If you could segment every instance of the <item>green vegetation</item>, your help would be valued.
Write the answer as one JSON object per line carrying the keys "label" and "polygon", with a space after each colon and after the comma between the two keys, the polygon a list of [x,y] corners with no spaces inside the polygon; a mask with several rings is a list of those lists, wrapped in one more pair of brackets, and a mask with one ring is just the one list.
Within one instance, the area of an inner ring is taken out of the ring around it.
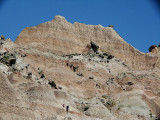
{"label": "green vegetation", "polygon": [[23,75],[23,78],[27,79],[27,76]]}
{"label": "green vegetation", "polygon": [[109,27],[113,28],[113,25],[109,25]]}
{"label": "green vegetation", "polygon": [[106,95],[102,95],[102,98],[107,99],[109,97]]}
{"label": "green vegetation", "polygon": [[38,72],[38,74],[42,74],[43,72],[43,70],[42,70]]}
{"label": "green vegetation", "polygon": [[150,114],[149,115],[151,119],[153,116],[151,112],[151,109],[150,111]]}
{"label": "green vegetation", "polygon": [[3,56],[0,60],[1,61],[8,61],[9,60],[9,56]]}
{"label": "green vegetation", "polygon": [[5,53],[1,53],[0,56],[0,62],[9,66],[11,66],[15,64],[16,62],[16,58],[15,54],[7,52],[3,52]]}

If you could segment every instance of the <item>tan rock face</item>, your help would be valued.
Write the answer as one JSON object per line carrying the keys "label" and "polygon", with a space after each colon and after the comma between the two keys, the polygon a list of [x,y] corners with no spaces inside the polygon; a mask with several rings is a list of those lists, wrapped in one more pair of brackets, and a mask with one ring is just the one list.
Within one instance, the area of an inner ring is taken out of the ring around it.
{"label": "tan rock face", "polygon": [[157,60],[157,58],[150,56],[140,52],[124,41],[122,37],[117,34],[115,30],[111,27],[103,27],[100,25],[88,25],[76,22],[73,24],[67,22],[65,18],[61,16],[55,16],[55,18],[51,21],[32,27],[28,27],[23,30],[18,37],[15,42],[17,44],[25,45],[29,45],[31,47],[36,47],[38,50],[43,51],[52,51],[53,53],[60,54],[70,54],[81,53],[86,50],[86,46],[92,41],[96,42],[100,47],[100,50],[103,51],[112,53],[115,56],[121,59],[135,69],[153,69],[154,65]]}

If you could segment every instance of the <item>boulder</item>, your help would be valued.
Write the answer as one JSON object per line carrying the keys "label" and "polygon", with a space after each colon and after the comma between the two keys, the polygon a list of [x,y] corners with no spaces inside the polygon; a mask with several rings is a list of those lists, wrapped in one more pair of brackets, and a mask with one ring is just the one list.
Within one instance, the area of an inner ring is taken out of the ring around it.
{"label": "boulder", "polygon": [[57,89],[56,83],[52,80],[49,80],[48,84],[53,88]]}
{"label": "boulder", "polygon": [[32,78],[32,72],[29,72],[27,78]]}
{"label": "boulder", "polygon": [[91,41],[90,43],[91,45],[91,49],[95,52],[97,52],[99,47],[95,42]]}
{"label": "boulder", "polygon": [[16,64],[16,58],[11,58],[9,61],[9,65],[11,66],[15,64]]}
{"label": "boulder", "polygon": [[15,72],[11,73],[8,77],[8,78],[11,84],[14,84],[26,82],[24,78],[23,78],[21,73],[19,72]]}
{"label": "boulder", "polygon": [[106,120],[111,120],[112,116],[112,115],[109,110],[105,107],[100,105],[94,105],[90,106],[85,112],[85,115],[93,117],[100,118]]}

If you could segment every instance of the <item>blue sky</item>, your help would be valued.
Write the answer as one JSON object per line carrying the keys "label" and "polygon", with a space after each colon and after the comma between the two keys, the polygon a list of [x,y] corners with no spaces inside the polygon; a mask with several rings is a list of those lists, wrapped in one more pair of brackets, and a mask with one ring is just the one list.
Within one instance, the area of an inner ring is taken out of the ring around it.
{"label": "blue sky", "polygon": [[127,42],[137,49],[143,52],[148,52],[148,47],[154,44],[159,45],[160,41],[160,10],[153,1],[156,0],[0,0],[0,35],[3,34],[6,38],[10,38],[14,41],[16,38],[25,27],[34,26],[39,24],[45,22],[49,21],[53,19],[55,15],[61,15],[65,17],[69,22],[73,23],[76,21],[81,23],[97,25],[100,24],[105,27],[110,25],[114,25],[114,28],[124,39]]}

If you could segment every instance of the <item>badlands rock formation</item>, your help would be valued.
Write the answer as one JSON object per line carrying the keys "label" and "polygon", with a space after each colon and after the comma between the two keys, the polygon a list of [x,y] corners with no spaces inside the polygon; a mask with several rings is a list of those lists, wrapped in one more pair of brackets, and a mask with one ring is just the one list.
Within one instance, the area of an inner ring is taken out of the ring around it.
{"label": "badlands rock formation", "polygon": [[[156,120],[160,119],[160,61],[159,57],[160,51],[159,47],[152,47],[149,53],[143,53],[137,50],[123,40],[112,27],[104,27],[100,25],[88,25],[76,22],[73,24],[69,23],[63,16],[55,16],[55,18],[51,21],[32,27],[25,28],[19,35],[14,44],[10,39],[6,39],[1,35],[0,42],[0,113],[0,120]],[[66,108],[69,104],[69,113],[66,112]]]}
{"label": "badlands rock formation", "polygon": [[146,54],[140,52],[124,41],[122,37],[117,34],[115,30],[111,27],[104,27],[100,25],[87,25],[80,23],[76,22],[73,24],[67,22],[65,18],[61,16],[56,16],[54,20],[44,23],[43,23],[37,26],[25,28],[18,37],[15,42],[15,43],[23,45],[28,45],[31,47],[35,47],[41,51],[50,51],[57,54],[61,55],[64,54],[68,54],[83,53],[85,49],[87,44],[89,44],[91,40],[92,41],[96,42],[100,47],[101,51],[108,52],[109,52],[115,55],[116,57],[121,59],[133,68],[136,69],[154,69],[154,64],[157,62],[158,58],[146,55]]}

